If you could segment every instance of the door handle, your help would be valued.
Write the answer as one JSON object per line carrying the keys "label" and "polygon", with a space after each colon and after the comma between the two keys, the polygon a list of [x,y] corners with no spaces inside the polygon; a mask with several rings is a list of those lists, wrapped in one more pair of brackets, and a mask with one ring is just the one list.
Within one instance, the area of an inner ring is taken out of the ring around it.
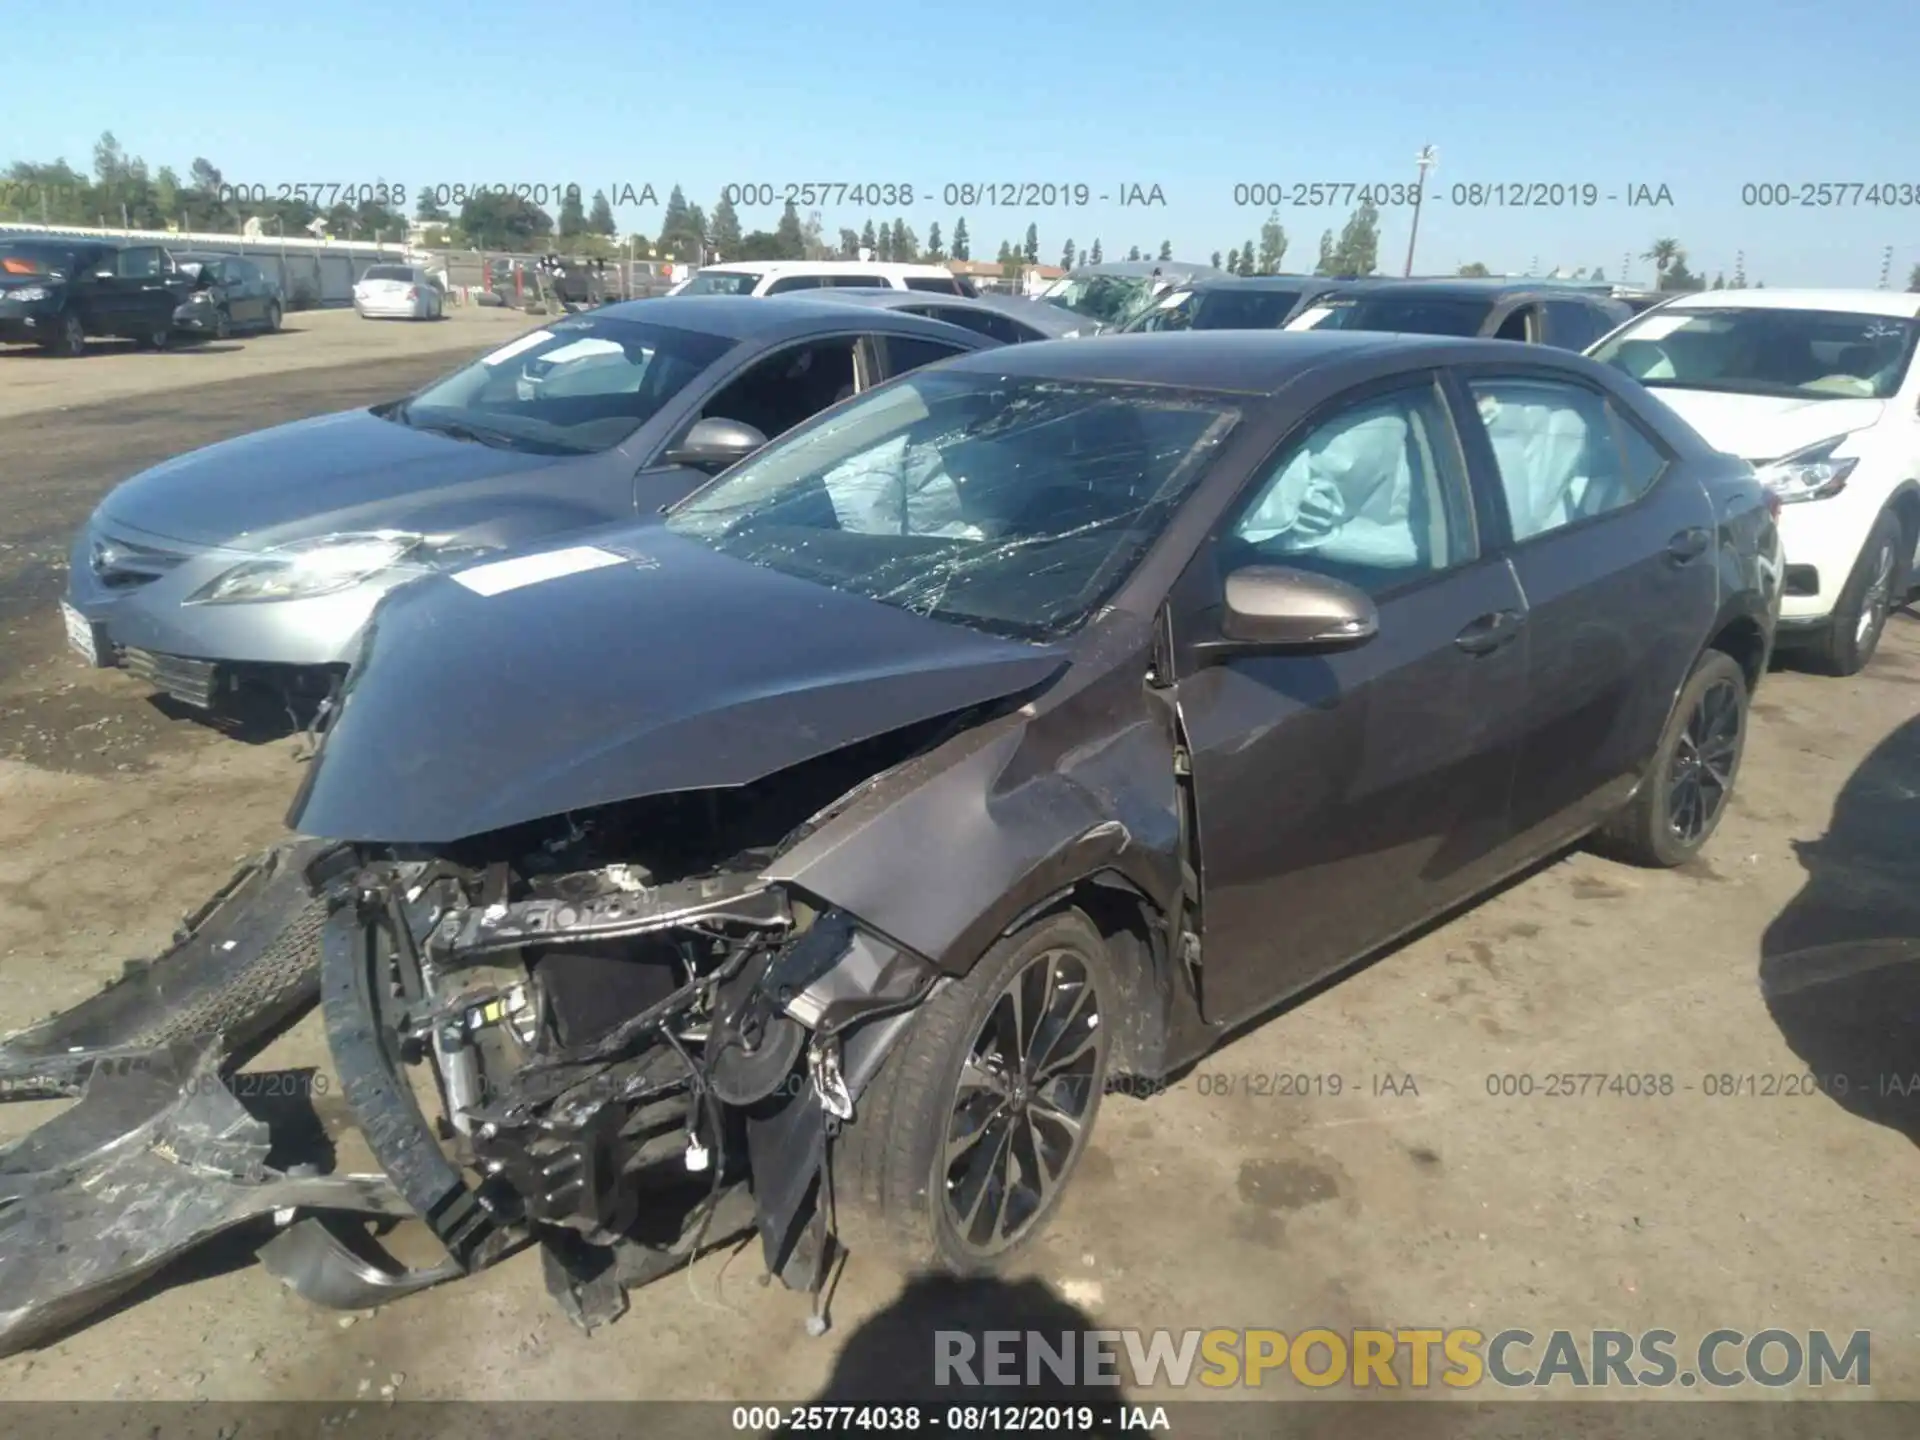
{"label": "door handle", "polygon": [[1667,550],[1672,561],[1677,564],[1685,564],[1701,556],[1707,549],[1710,542],[1710,532],[1704,528],[1692,527],[1678,532],[1670,538]]}
{"label": "door handle", "polygon": [[1468,654],[1483,655],[1494,652],[1513,640],[1517,636],[1525,618],[1519,611],[1501,610],[1478,617],[1459,632],[1455,641],[1457,647]]}

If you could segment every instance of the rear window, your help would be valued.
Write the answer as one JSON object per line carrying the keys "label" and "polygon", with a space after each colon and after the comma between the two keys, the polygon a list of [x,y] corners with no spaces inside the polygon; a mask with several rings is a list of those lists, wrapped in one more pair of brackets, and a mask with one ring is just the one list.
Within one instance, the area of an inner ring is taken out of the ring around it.
{"label": "rear window", "polygon": [[821,283],[827,287],[835,288],[892,289],[885,278],[880,276],[846,275],[826,277]]}
{"label": "rear window", "polygon": [[959,295],[964,293],[957,281],[950,277],[924,276],[911,276],[906,278],[905,283],[907,289],[952,295]]}
{"label": "rear window", "polygon": [[679,293],[686,295],[718,294],[739,295],[751,295],[763,276],[763,272],[725,271],[706,269],[697,272]]}
{"label": "rear window", "polygon": [[407,282],[413,279],[412,273],[407,267],[392,265],[373,265],[364,272],[362,279],[369,281],[396,281]]}
{"label": "rear window", "polygon": [[1254,292],[1210,291],[1200,295],[1193,325],[1194,329],[1272,329],[1285,322],[1293,312],[1301,297],[1300,291],[1263,290]]}

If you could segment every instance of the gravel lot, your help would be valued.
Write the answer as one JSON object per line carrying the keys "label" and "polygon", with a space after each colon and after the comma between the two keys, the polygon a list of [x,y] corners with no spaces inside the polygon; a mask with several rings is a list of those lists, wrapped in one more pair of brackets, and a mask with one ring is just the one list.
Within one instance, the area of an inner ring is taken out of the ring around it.
{"label": "gravel lot", "polygon": [[[841,1284],[828,1337],[805,1337],[805,1297],[755,1284],[757,1253],[719,1254],[636,1295],[630,1315],[587,1339],[551,1308],[531,1253],[471,1281],[350,1320],[308,1307],[232,1251],[154,1284],[134,1303],[45,1351],[0,1362],[0,1392],[15,1398],[399,1398],[790,1398],[896,1392],[932,1370],[931,1328],[944,1324],[1280,1327],[1671,1328],[1688,1344],[1714,1328],[1873,1331],[1873,1394],[1920,1399],[1920,1253],[1913,1218],[1920,1098],[1878,1093],[1879,1078],[1920,1072],[1920,825],[1920,618],[1899,614],[1869,675],[1842,681],[1778,670],[1762,689],[1736,805],[1705,858],[1676,873],[1640,873],[1576,852],[1232,1041],[1167,1094],[1110,1100],[1063,1214],[1024,1270],[1000,1284],[910,1284],[854,1257]],[[111,483],[170,454],[264,424],[396,394],[532,321],[496,311],[462,311],[441,325],[375,326],[335,312],[290,316],[288,333],[164,356],[0,357],[0,974],[0,1030],[85,995],[129,957],[153,952],[238,859],[274,837],[300,772],[291,740],[225,736],[153,704],[127,677],[68,664],[55,607],[70,533]],[[1671,1095],[1491,1098],[1489,1075],[1670,1074]],[[1791,1076],[1848,1072],[1850,1094],[1709,1096],[1707,1076]],[[325,1061],[311,1020],[280,1043],[288,1063]],[[1279,1095],[1277,1076],[1342,1077],[1342,1094]],[[0,1120],[12,1132],[41,1117],[44,1107],[8,1106]]]}

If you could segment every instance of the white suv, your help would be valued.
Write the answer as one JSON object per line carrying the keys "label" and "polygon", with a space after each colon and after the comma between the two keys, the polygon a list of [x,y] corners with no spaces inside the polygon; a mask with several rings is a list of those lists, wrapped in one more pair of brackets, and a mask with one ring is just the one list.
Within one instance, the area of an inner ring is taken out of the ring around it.
{"label": "white suv", "polygon": [[1598,342],[1587,353],[1638,379],[1717,448],[1748,459],[1779,503],[1787,569],[1778,636],[1781,646],[1808,646],[1829,674],[1853,675],[1871,660],[1890,610],[1905,601],[1920,563],[1920,295],[1882,291],[1762,290],[1691,292],[1642,314]]}
{"label": "white suv", "polygon": [[674,295],[719,294],[761,296],[837,287],[917,290],[950,295],[974,295],[974,289],[943,266],[935,264],[847,261],[745,261],[706,265],[667,293]]}

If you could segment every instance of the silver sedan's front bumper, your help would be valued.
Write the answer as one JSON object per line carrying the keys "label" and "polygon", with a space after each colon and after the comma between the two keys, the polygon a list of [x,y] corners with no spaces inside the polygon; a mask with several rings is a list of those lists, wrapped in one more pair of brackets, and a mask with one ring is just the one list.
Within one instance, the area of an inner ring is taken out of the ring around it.
{"label": "silver sedan's front bumper", "polygon": [[255,553],[173,540],[96,519],[78,537],[71,553],[66,618],[72,647],[95,666],[128,668],[178,699],[203,707],[221,686],[214,668],[267,667],[320,674],[345,670],[358,655],[363,630],[377,603],[389,590],[416,576],[411,571],[378,574],[343,591],[310,599],[209,605],[186,603],[191,596],[236,564],[260,558]]}

